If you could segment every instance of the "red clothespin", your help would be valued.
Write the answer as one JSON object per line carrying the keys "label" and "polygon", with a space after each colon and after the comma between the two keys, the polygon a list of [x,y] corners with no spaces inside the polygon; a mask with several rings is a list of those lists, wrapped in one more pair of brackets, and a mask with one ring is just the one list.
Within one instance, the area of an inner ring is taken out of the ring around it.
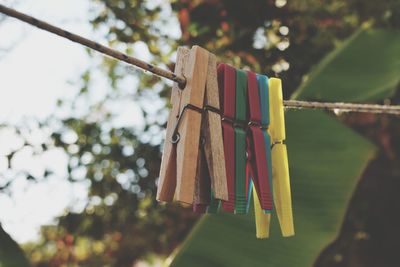
{"label": "red clothespin", "polygon": [[235,204],[235,153],[234,149],[235,145],[233,121],[235,114],[235,97],[236,75],[236,71],[232,66],[225,64],[219,64],[218,69],[218,81],[223,114],[224,117],[222,123],[226,168],[228,196],[228,200],[222,202],[222,208],[228,212],[234,212]]}
{"label": "red clothespin", "polygon": [[247,71],[249,111],[249,125],[248,148],[249,161],[253,183],[258,195],[262,209],[267,210],[272,210],[273,206],[271,187],[269,180],[269,175],[265,147],[265,141],[263,133],[263,128],[261,124],[261,115],[260,102],[257,78],[255,73]]}

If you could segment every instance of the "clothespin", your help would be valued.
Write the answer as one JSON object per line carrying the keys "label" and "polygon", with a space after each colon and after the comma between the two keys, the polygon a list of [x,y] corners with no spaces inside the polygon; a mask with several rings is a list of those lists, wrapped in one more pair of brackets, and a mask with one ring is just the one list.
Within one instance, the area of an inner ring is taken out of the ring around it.
{"label": "clothespin", "polygon": [[217,69],[218,73],[218,85],[219,85],[223,116],[222,126],[223,130],[223,139],[225,156],[226,172],[227,178],[228,200],[222,202],[222,209],[228,212],[234,212],[235,204],[235,139],[233,123],[235,115],[236,71],[232,66],[225,64],[219,64]]}
{"label": "clothespin", "polygon": [[253,193],[254,209],[255,213],[256,233],[256,237],[260,239],[268,238],[269,236],[271,213],[264,213],[263,209],[261,207],[258,195],[257,196],[257,191],[254,186],[253,189]]}
{"label": "clothespin", "polygon": [[[197,46],[193,46],[190,50],[183,48],[178,48],[177,63],[175,67],[175,74],[186,77],[186,84],[183,89],[174,84],[171,97],[172,109],[167,123],[166,138],[160,171],[160,176],[157,197],[158,201],[172,201],[174,197],[178,201],[189,204],[195,204],[194,209],[203,212],[211,200],[210,187],[212,183],[215,196],[221,199],[227,199],[226,171],[222,141],[222,129],[219,114],[219,105],[216,71],[216,59],[211,53]],[[211,115],[208,111],[215,113]],[[216,161],[223,162],[218,164]]]}
{"label": "clothespin", "polygon": [[176,193],[175,197],[177,201],[192,204],[194,199],[195,187],[195,179],[197,172],[199,149],[200,131],[205,89],[208,64],[208,52],[198,46],[194,46],[188,52],[183,48],[178,49],[177,63],[175,69],[175,74],[186,77],[186,84],[182,91],[177,85],[174,85],[171,98],[172,106],[172,110],[168,121],[166,133],[166,140],[161,164],[159,185],[157,195],[158,201],[172,201],[175,191]]}
{"label": "clothespin", "polygon": [[273,202],[269,177],[265,139],[263,133],[264,125],[261,124],[261,117],[260,100],[258,84],[256,74],[249,71],[247,74],[247,78],[249,109],[249,128],[250,140],[247,154],[252,155],[249,163],[251,167],[253,182],[259,198],[262,209],[267,210],[272,210]]}
{"label": "clothespin", "polygon": [[[269,103],[268,76],[256,74],[257,78],[259,94],[259,99],[261,114],[261,124],[265,127],[262,131],[264,137],[266,157],[267,161],[268,171],[268,177],[271,193],[273,196],[272,173],[271,148],[271,139],[267,129],[270,123]],[[262,210],[259,199],[257,196],[257,192],[254,187],[254,196],[253,198],[255,214],[256,232],[256,237],[261,239],[269,237],[270,222],[271,216],[271,210]]]}
{"label": "clothespin", "polygon": [[[269,111],[270,107],[269,94],[268,77],[264,75],[257,74],[257,79],[259,92],[259,96],[261,113],[261,123],[264,127],[266,129],[262,131],[264,136],[265,143],[265,147],[268,170],[268,175],[271,193],[273,195],[272,172],[272,167],[271,144],[271,139],[268,130],[270,123],[270,113]],[[267,213],[271,213],[271,210],[263,210]]]}
{"label": "clothespin", "polygon": [[[171,97],[170,101],[172,106],[167,123],[166,135],[165,140],[160,169],[160,174],[157,192],[157,201],[172,202],[175,194],[177,179],[177,144],[175,143],[174,128],[177,124],[180,115],[181,107],[182,90],[180,89],[178,84],[174,83],[172,89]],[[187,48],[179,47],[177,51],[177,58],[174,73],[178,76],[182,76],[184,67],[188,61],[189,51]]]}
{"label": "clothespin", "polygon": [[222,200],[228,200],[227,176],[226,171],[222,129],[221,116],[219,91],[217,73],[217,60],[214,54],[209,53],[208,70],[206,84],[206,91],[204,103],[205,110],[204,119],[205,124],[202,124],[202,133],[205,135],[204,150],[206,161],[210,175],[211,181],[211,187],[215,198]]}
{"label": "clothespin", "polygon": [[271,135],[272,143],[272,168],[274,195],[274,202],[279,222],[281,227],[282,235],[286,237],[294,235],[294,231],[291,196],[289,172],[288,166],[287,151],[285,143],[285,128],[283,104],[283,100],[281,80],[276,78],[269,78],[270,109],[271,121],[269,130]]}
{"label": "clothespin", "polygon": [[[246,189],[248,184],[248,180],[246,178],[246,132],[242,125],[247,121],[247,76],[245,71],[240,70],[236,69],[236,94],[235,117],[236,123],[234,128],[235,136],[235,214],[245,214],[247,211],[247,193]],[[245,127],[248,125],[244,125]]]}
{"label": "clothespin", "polygon": [[215,55],[210,53],[209,55],[204,106],[204,113],[202,121],[201,136],[201,141],[200,145],[202,161],[199,161],[198,170],[198,174],[196,177],[196,185],[194,209],[197,212],[205,212],[210,204],[212,192],[213,202],[219,199],[228,200],[228,195],[224,149],[223,143],[220,106],[217,73],[217,61]]}
{"label": "clothespin", "polygon": [[221,202],[218,198],[217,200],[213,195],[213,192],[211,192],[211,198],[210,203],[207,208],[206,212],[209,213],[218,213],[219,209],[220,211]]}

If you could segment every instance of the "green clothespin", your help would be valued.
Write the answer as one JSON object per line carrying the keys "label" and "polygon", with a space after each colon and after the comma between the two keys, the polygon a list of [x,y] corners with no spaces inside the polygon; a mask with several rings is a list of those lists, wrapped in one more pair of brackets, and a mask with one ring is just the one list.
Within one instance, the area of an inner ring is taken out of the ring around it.
{"label": "green clothespin", "polygon": [[[235,124],[234,132],[235,130],[235,214],[246,214],[247,210],[246,174],[246,134],[245,129]],[[235,120],[239,122],[245,122],[247,119],[247,75],[245,71],[240,70],[236,69],[236,99]]]}

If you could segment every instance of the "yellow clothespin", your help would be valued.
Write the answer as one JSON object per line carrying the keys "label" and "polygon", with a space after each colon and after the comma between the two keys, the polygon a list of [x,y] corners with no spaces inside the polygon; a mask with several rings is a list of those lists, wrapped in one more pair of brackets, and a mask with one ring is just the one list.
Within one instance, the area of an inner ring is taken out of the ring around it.
{"label": "yellow clothespin", "polygon": [[277,213],[282,233],[285,237],[294,235],[294,230],[291,194],[289,173],[287,153],[285,142],[286,135],[285,134],[285,127],[283,103],[282,87],[281,80],[277,78],[269,78],[269,85],[270,107],[270,119],[271,121],[269,131],[271,136],[272,148],[272,168],[274,203],[274,207]]}
{"label": "yellow clothespin", "polygon": [[255,214],[256,232],[256,237],[260,239],[268,238],[269,237],[269,233],[271,214],[269,213],[265,213],[261,207],[259,199],[255,187],[253,187],[253,198]]}

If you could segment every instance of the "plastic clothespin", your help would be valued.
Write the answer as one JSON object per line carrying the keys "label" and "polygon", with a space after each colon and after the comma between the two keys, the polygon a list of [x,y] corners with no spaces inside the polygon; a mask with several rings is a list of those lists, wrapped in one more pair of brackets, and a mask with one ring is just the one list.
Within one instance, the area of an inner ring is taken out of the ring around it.
{"label": "plastic clothespin", "polygon": [[242,122],[242,123],[247,121],[247,75],[245,71],[240,70],[236,69],[236,83],[235,116],[236,124],[234,128],[235,136],[235,214],[245,214],[247,211],[247,192],[246,190],[248,182],[246,178],[246,132],[244,128],[237,123]]}
{"label": "plastic clothespin", "polygon": [[248,213],[250,206],[252,198],[252,194],[254,186],[254,184],[252,180],[254,176],[253,173],[250,162],[252,157],[251,154],[251,152],[249,150],[250,144],[250,140],[249,136],[246,137],[247,153],[246,172],[246,186],[247,198],[246,209],[246,213]]}
{"label": "plastic clothespin", "polygon": [[186,48],[178,48],[177,63],[175,67],[175,74],[186,77],[186,84],[182,91],[176,83],[173,88],[171,99],[172,105],[172,110],[168,120],[165,143],[160,172],[160,176],[157,194],[157,200],[162,201],[172,201],[174,197],[174,191],[176,200],[184,203],[193,204],[195,191],[198,160],[199,154],[199,147],[201,124],[208,67],[209,52],[197,46],[193,46],[188,52]]}
{"label": "plastic clothespin", "polygon": [[269,234],[271,214],[269,213],[266,214],[261,207],[258,195],[257,196],[257,191],[254,186],[253,189],[253,195],[254,207],[255,215],[256,233],[256,237],[260,239],[268,238]]}
{"label": "plastic clothespin", "polygon": [[210,203],[207,208],[206,212],[209,213],[218,213],[219,209],[220,211],[221,202],[218,198],[217,200],[213,195],[213,192],[211,192],[211,199]]}
{"label": "plastic clothespin", "polygon": [[248,154],[252,155],[250,163],[253,175],[253,182],[259,198],[262,209],[267,210],[272,210],[273,206],[273,201],[269,179],[268,165],[267,160],[266,145],[261,123],[261,118],[260,99],[257,79],[255,73],[249,71],[247,72],[248,88],[249,114],[250,122],[249,120],[250,145]]}
{"label": "plastic clothespin", "polygon": [[224,117],[222,122],[223,134],[223,140],[225,156],[225,161],[227,180],[228,200],[222,202],[222,209],[228,212],[234,212],[235,196],[235,144],[234,129],[232,121],[233,121],[235,114],[235,97],[236,75],[236,71],[232,66],[225,64],[219,64],[217,69],[218,73],[218,82],[220,93],[220,98]]}
{"label": "plastic clothespin", "polygon": [[271,120],[270,127],[270,132],[272,140],[272,165],[274,196],[274,203],[281,229],[282,235],[286,237],[294,235],[294,230],[291,195],[289,172],[288,164],[287,151],[285,143],[285,127],[283,103],[282,87],[281,80],[276,78],[269,78],[269,85],[270,109]]}
{"label": "plastic clothespin", "polygon": [[[254,197],[253,198],[255,215],[256,233],[256,237],[261,239],[268,238],[269,234],[271,214],[271,210],[262,210],[259,199],[257,196],[257,192],[255,188],[253,188]],[[259,93],[259,99],[261,114],[261,124],[266,128],[268,128],[270,123],[269,104],[268,77],[264,75],[256,74],[257,78]],[[263,133],[265,145],[265,149],[268,169],[268,175],[271,193],[273,194],[272,176],[271,145],[271,139],[267,129],[263,129],[262,133]]]}
{"label": "plastic clothespin", "polygon": [[[257,74],[257,78],[259,93],[260,104],[261,114],[261,124],[265,126],[266,129],[263,132],[265,143],[265,148],[268,167],[268,174],[270,186],[271,194],[273,195],[272,172],[272,163],[271,148],[271,144],[272,144],[270,135],[268,130],[270,123],[270,113],[269,108],[270,110],[269,92],[268,77],[264,75]],[[263,210],[267,213],[271,213],[271,210]]]}

